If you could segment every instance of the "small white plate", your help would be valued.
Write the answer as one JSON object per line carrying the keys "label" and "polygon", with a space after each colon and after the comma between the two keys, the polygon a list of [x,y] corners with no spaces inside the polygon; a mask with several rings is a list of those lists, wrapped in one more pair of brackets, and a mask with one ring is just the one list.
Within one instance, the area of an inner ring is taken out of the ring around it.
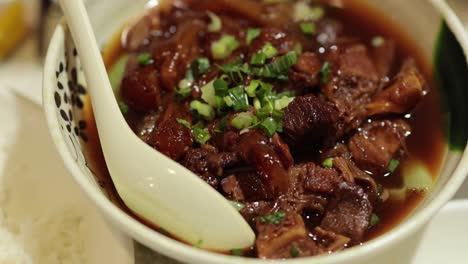
{"label": "small white plate", "polygon": [[[72,179],[55,149],[47,129],[44,116],[40,107],[22,98],[27,96],[20,91],[21,97],[9,90],[10,86],[0,81],[0,231],[13,234],[15,246],[32,258],[32,264],[49,264],[58,260],[62,263],[99,264],[105,263],[122,264],[134,264],[133,241],[109,225],[96,210],[94,206],[85,196]],[[35,75],[24,75],[24,71],[17,71],[14,76],[8,76],[10,80],[22,80],[19,85]],[[1,257],[9,259],[8,251],[13,245],[0,243],[0,263],[4,263]],[[1,81],[6,81],[5,75],[1,74],[5,68],[1,67],[0,76],[4,76]],[[40,80],[30,80],[40,86]],[[66,256],[75,256],[73,262]],[[40,88],[29,85],[31,90]]]}

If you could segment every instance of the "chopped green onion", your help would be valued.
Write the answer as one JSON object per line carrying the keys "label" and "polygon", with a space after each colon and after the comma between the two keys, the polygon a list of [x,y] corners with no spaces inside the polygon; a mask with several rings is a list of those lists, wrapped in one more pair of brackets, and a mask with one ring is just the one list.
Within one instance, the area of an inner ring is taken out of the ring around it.
{"label": "chopped green onion", "polygon": [[258,52],[253,55],[251,59],[250,64],[260,66],[265,64],[267,57],[264,52]]}
{"label": "chopped green onion", "polygon": [[232,106],[236,112],[243,111],[247,110],[248,106],[249,106],[247,94],[244,91],[243,86],[238,86],[233,88],[229,89],[228,94],[229,95],[224,98],[228,106]]}
{"label": "chopped green onion", "polygon": [[187,77],[186,78],[192,81],[196,78],[203,74],[208,72],[211,68],[209,59],[205,57],[199,57],[193,61],[188,72],[186,73]]}
{"label": "chopped green onion", "polygon": [[189,129],[191,130],[192,137],[196,140],[195,141],[201,144],[205,144],[211,137],[211,136],[207,128],[204,128],[204,129],[197,126],[192,127],[190,123],[187,121],[183,119],[177,118],[177,122],[183,125]]}
{"label": "chopped green onion", "polygon": [[369,228],[371,228],[375,226],[380,222],[380,217],[379,219],[378,215],[374,214],[372,214],[370,222]]}
{"label": "chopped green onion", "polygon": [[215,93],[215,95],[222,96],[226,96],[228,93],[228,83],[222,79],[216,79],[215,81],[214,79],[213,85]]}
{"label": "chopped green onion", "polygon": [[192,85],[192,81],[189,80],[185,78],[183,79],[179,82],[178,87],[180,89],[190,88]]}
{"label": "chopped green onion", "polygon": [[327,60],[323,65],[320,72],[321,78],[321,82],[325,84],[326,83],[329,81],[329,76],[331,72],[331,68],[329,63]]}
{"label": "chopped green onion", "polygon": [[393,159],[392,159],[389,164],[388,167],[389,172],[393,173],[394,172],[395,172],[398,167],[400,163],[400,161]]}
{"label": "chopped green onion", "polygon": [[120,94],[120,88],[125,72],[129,57],[128,55],[122,55],[117,61],[111,68],[108,74],[111,85],[116,96],[116,98],[119,98]]}
{"label": "chopped green onion", "polygon": [[294,49],[297,55],[298,54],[302,54],[302,45],[299,43],[297,43],[294,48]]}
{"label": "chopped green onion", "polygon": [[257,80],[252,80],[249,85],[248,87],[247,85],[246,91],[249,97],[255,97],[256,95],[256,91],[259,86],[261,81]]}
{"label": "chopped green onion", "polygon": [[258,98],[254,98],[253,103],[255,109],[258,110],[262,108],[262,106],[260,100]]}
{"label": "chopped green onion", "polygon": [[175,95],[177,99],[182,100],[187,98],[191,95],[191,91],[192,91],[190,87],[186,88],[178,89],[175,91]]}
{"label": "chopped green onion", "polygon": [[265,119],[259,124],[260,126],[269,137],[272,137],[276,132],[279,128],[278,122],[273,118],[272,117],[268,117]]}
{"label": "chopped green onion", "polygon": [[284,96],[277,100],[275,100],[275,107],[273,107],[277,110],[281,110],[287,107],[295,98],[294,97],[290,97]]}
{"label": "chopped green onion", "polygon": [[322,165],[323,167],[332,168],[333,166],[333,158],[327,158],[327,159],[323,161]]}
{"label": "chopped green onion", "polygon": [[219,17],[219,16],[214,13],[210,11],[207,12],[207,13],[210,18],[211,22],[208,26],[207,28],[209,32],[216,32],[220,31],[222,27],[222,23],[220,18]]}
{"label": "chopped green onion", "polygon": [[381,36],[377,36],[373,38],[371,42],[371,45],[376,48],[379,47],[380,47],[385,44],[385,39]]}
{"label": "chopped green onion", "polygon": [[291,257],[295,258],[299,257],[299,251],[297,247],[293,245],[290,250],[290,253]]}
{"label": "chopped green onion", "polygon": [[300,28],[303,33],[303,34],[308,35],[314,35],[316,33],[316,29],[315,24],[314,24],[310,22],[302,22],[304,23],[300,23]]}
{"label": "chopped green onion", "polygon": [[270,43],[266,43],[262,49],[262,51],[268,59],[272,58],[276,56],[278,52],[276,48]]}
{"label": "chopped green onion", "polygon": [[222,65],[224,66],[218,66],[219,69],[225,73],[229,75],[229,77],[233,80],[237,77],[241,80],[243,80],[243,75],[241,74],[250,74],[250,70],[249,65],[248,63],[243,63],[239,61],[233,63]]}
{"label": "chopped green onion", "polygon": [[253,75],[262,77],[271,78],[281,78],[287,75],[289,68],[297,63],[297,55],[295,51],[291,51],[279,58],[275,61],[260,68],[253,68],[251,72]]}
{"label": "chopped green onion", "polygon": [[281,211],[277,212],[272,214],[260,217],[261,222],[264,223],[270,223],[275,224],[277,225],[281,223],[286,215],[286,213]]}
{"label": "chopped green onion", "polygon": [[226,34],[225,34],[218,40],[212,43],[211,48],[212,55],[214,59],[224,59],[231,55],[231,53],[239,47],[239,43],[234,36]]}
{"label": "chopped green onion", "polygon": [[209,105],[196,100],[194,101],[192,101],[190,105],[191,110],[193,110],[195,111],[201,116],[207,120],[213,120],[215,116],[215,113],[213,108]]}
{"label": "chopped green onion", "polygon": [[236,128],[240,130],[247,128],[251,126],[253,122],[253,116],[248,112],[244,112],[237,114],[233,120],[231,121],[231,125]]}
{"label": "chopped green onion", "polygon": [[229,117],[229,115],[227,115],[222,118],[221,119],[218,125],[215,130],[215,132],[219,133],[223,133],[226,130],[227,126],[227,121]]}
{"label": "chopped green onion", "polygon": [[194,247],[199,248],[202,246],[203,242],[204,241],[200,239],[200,240],[197,241],[194,245]]}
{"label": "chopped green onion", "polygon": [[192,131],[192,134],[196,142],[200,143],[201,144],[205,144],[211,137],[211,136],[207,128],[201,129],[203,128],[195,127],[194,127]]}
{"label": "chopped green onion", "polygon": [[215,95],[214,81],[211,81],[205,85],[201,88],[202,95],[201,96],[202,99],[211,106],[214,107],[216,106]]}
{"label": "chopped green onion", "polygon": [[176,117],[177,122],[181,124],[190,129],[192,129],[192,128],[191,124],[187,121],[183,119],[177,118]]}
{"label": "chopped green onion", "polygon": [[149,53],[142,53],[137,56],[137,60],[139,64],[140,65],[145,66],[150,64],[154,61],[152,59],[152,55]]}
{"label": "chopped green onion", "polygon": [[251,44],[253,40],[257,38],[261,33],[261,30],[257,28],[249,28],[247,31],[247,36],[246,38],[247,44]]}
{"label": "chopped green onion", "polygon": [[121,100],[118,104],[121,112],[123,113],[121,114],[127,114],[129,110],[129,108],[127,104],[122,101]]}
{"label": "chopped green onion", "polygon": [[227,105],[227,106],[232,107],[234,103],[232,99],[228,96],[226,96],[225,95],[224,100]]}
{"label": "chopped green onion", "polygon": [[232,249],[231,251],[231,255],[236,256],[243,256],[243,250],[241,249]]}
{"label": "chopped green onion", "polygon": [[310,20],[315,22],[319,20],[324,16],[325,12],[325,10],[321,7],[312,7],[307,3],[302,1],[295,3],[294,10],[294,19],[297,21],[306,21]]}
{"label": "chopped green onion", "polygon": [[229,200],[229,203],[238,211],[240,211],[245,208],[245,204],[241,203],[241,202]]}

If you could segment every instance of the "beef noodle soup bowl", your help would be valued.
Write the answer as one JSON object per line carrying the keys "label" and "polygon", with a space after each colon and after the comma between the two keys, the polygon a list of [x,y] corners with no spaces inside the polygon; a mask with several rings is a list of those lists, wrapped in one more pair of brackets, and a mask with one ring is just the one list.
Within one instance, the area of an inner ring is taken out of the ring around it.
{"label": "beef noodle soup bowl", "polygon": [[[175,259],[191,263],[257,263],[261,259],[316,263],[403,263],[410,260],[425,225],[432,215],[454,194],[466,175],[468,158],[464,153],[468,132],[468,125],[464,118],[468,111],[464,102],[468,82],[466,52],[468,43],[461,24],[448,7],[440,1],[269,1],[251,0],[235,1],[182,0],[165,2],[151,1],[105,1],[91,5],[90,11],[117,101],[129,125],[141,140],[189,169],[233,203],[258,236],[252,248],[216,252],[198,249],[201,245],[176,240],[162,228],[137,217],[120,199],[106,168],[78,55],[65,25],[59,25],[50,47],[44,75],[44,105],[52,135],[62,156],[76,180],[110,220],[132,237],[159,252]],[[142,17],[143,3],[148,8]]]}

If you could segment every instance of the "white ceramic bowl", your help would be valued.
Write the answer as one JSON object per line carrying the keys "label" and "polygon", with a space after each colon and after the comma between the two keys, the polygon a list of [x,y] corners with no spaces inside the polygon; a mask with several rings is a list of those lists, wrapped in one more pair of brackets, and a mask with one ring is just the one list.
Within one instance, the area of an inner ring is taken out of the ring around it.
{"label": "white ceramic bowl", "polygon": [[[447,153],[438,179],[432,191],[421,205],[402,223],[389,232],[361,246],[355,247],[333,255],[290,260],[284,263],[332,264],[341,263],[353,264],[398,263],[409,263],[426,224],[455,193],[462,183],[468,171],[468,154],[465,150],[466,144],[468,110],[463,102],[468,96],[467,68],[468,40],[461,23],[444,1],[436,0],[368,0],[369,4],[381,10],[404,29],[420,47],[429,62],[434,54],[436,56],[431,65],[442,82],[441,90],[447,100],[446,107],[450,121],[449,138],[447,142]],[[65,25],[58,26],[50,45],[45,65],[43,89],[43,103],[51,135],[61,156],[75,180],[109,220],[131,237],[160,253],[183,262],[206,264],[262,263],[261,260],[228,256],[200,250],[181,243],[156,232],[131,217],[110,201],[99,185],[88,166],[87,158],[82,148],[88,139],[86,123],[81,119],[90,109],[83,109],[83,102],[86,96],[85,82],[77,54],[73,52],[73,43]],[[134,1],[114,0],[97,2],[89,8],[96,34],[101,44],[106,42],[136,10],[141,10],[143,0]],[[441,28],[443,19],[447,23]],[[159,1],[153,0],[153,4]]]}

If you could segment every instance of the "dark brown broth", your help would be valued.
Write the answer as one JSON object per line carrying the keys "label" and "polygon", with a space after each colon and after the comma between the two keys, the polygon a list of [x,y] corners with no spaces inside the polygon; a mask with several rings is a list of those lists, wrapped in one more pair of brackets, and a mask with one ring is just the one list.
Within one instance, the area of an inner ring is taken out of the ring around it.
{"label": "dark brown broth", "polygon": [[[412,127],[413,133],[407,140],[409,156],[403,163],[415,161],[421,161],[426,165],[435,181],[438,174],[443,157],[445,144],[443,138],[441,126],[441,113],[438,94],[433,81],[430,64],[412,39],[389,19],[369,6],[359,1],[344,1],[344,8],[327,8],[327,16],[332,17],[344,22],[346,35],[355,35],[369,44],[374,36],[383,36],[395,40],[397,44],[398,58],[401,60],[408,57],[414,57],[424,76],[429,82],[428,93],[411,115],[412,117],[408,120]],[[99,142],[96,128],[89,101],[87,99],[85,111],[88,124],[87,131],[89,138],[87,153],[88,160],[91,162],[90,166],[95,173],[101,185],[107,192],[114,203],[127,212],[154,229],[159,229],[131,213],[118,196],[107,171]],[[405,219],[424,198],[426,194],[422,192],[411,192],[404,201],[390,200],[380,205],[375,209],[375,213],[380,216],[381,222],[367,233],[365,240],[370,240],[390,230]],[[119,34],[110,44],[104,52],[104,58],[107,69],[111,67],[117,60],[123,52]],[[379,181],[384,187],[391,188],[401,187],[402,177],[399,172]]]}

